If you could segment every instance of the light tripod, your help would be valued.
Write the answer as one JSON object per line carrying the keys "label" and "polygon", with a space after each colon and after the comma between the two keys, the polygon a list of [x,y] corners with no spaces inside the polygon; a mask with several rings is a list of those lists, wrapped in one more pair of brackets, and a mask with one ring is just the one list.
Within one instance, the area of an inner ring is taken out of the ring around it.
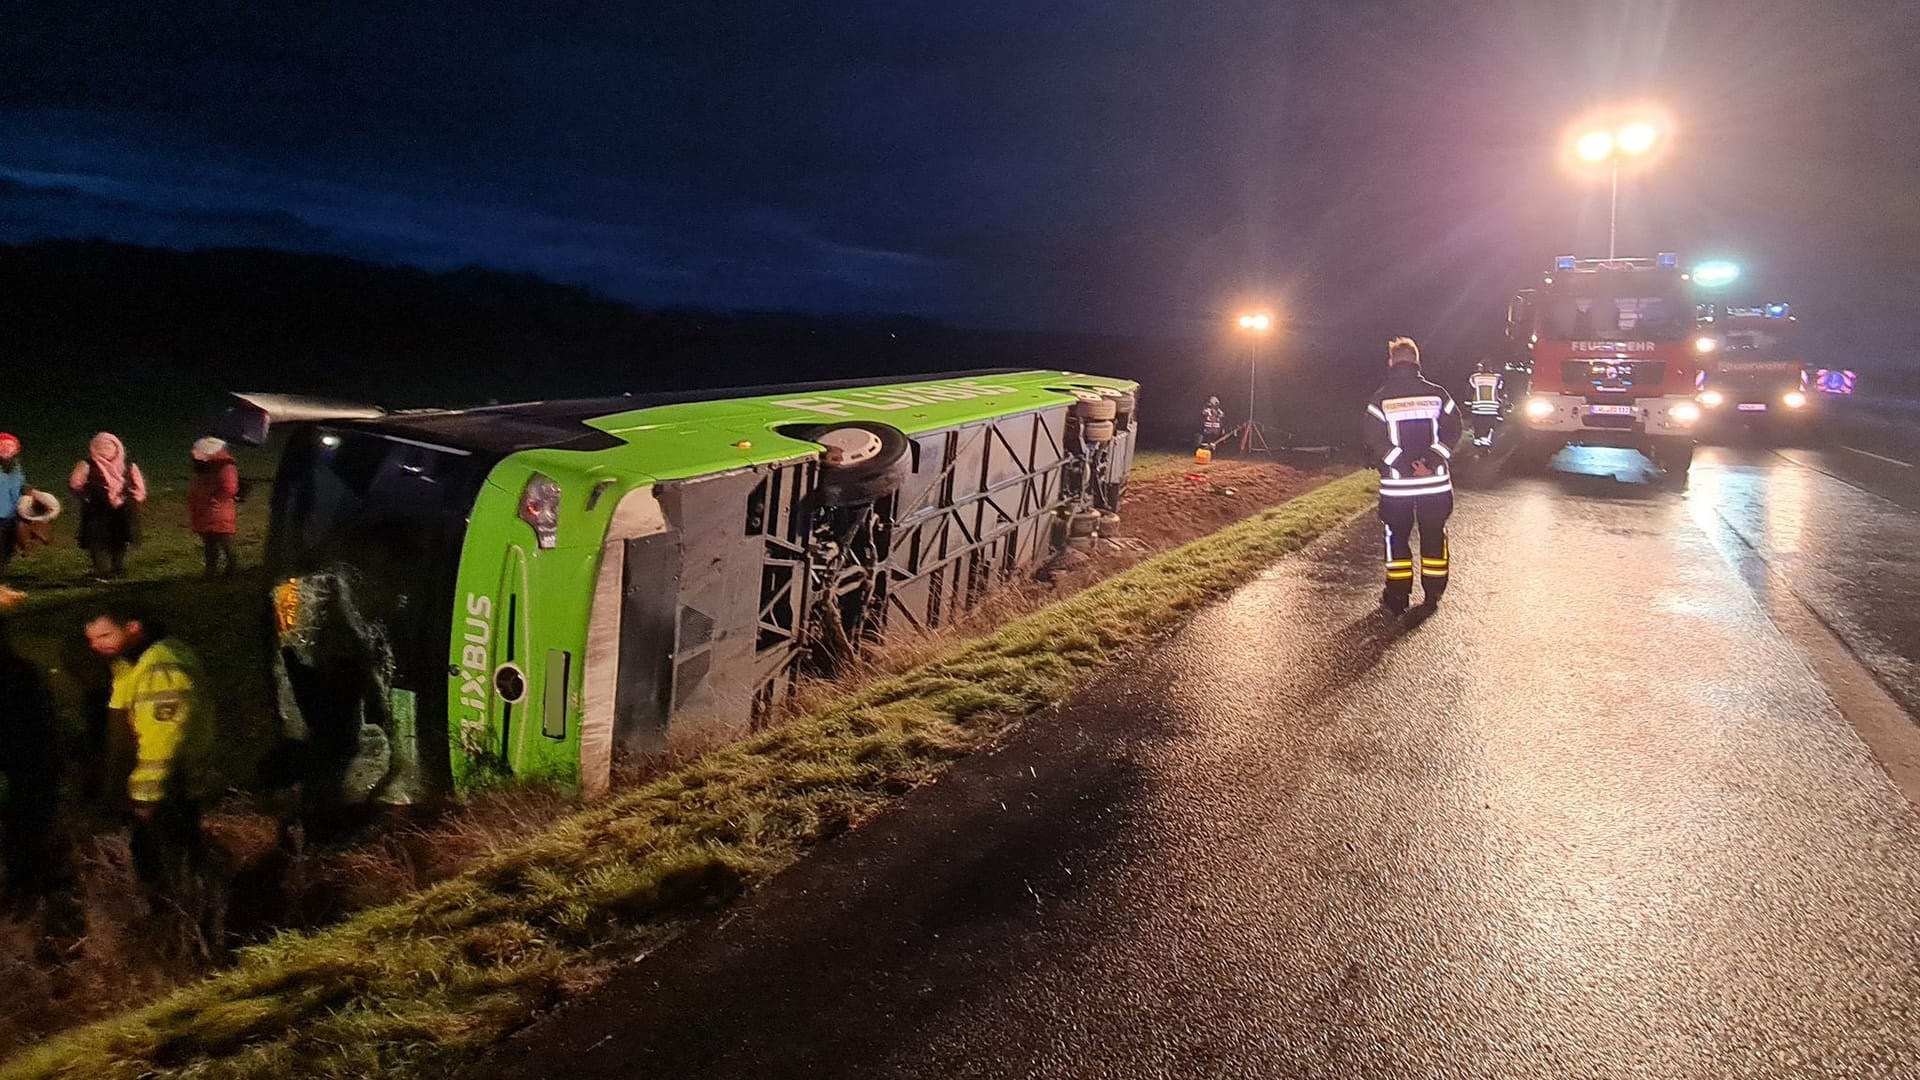
{"label": "light tripod", "polygon": [[[1242,453],[1262,452],[1271,454],[1271,450],[1261,426],[1255,418],[1257,399],[1258,338],[1254,337],[1249,350],[1249,410],[1247,419],[1229,438],[1236,434],[1239,438],[1239,448]],[[1268,316],[1248,317],[1242,316],[1241,327],[1260,333],[1265,331]]]}

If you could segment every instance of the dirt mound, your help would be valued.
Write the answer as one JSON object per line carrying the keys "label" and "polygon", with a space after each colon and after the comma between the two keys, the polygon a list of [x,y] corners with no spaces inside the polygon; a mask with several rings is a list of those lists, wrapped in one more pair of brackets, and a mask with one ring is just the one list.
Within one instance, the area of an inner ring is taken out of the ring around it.
{"label": "dirt mound", "polygon": [[1129,483],[1121,508],[1121,523],[1106,534],[1116,539],[1135,539],[1157,551],[1189,542],[1318,486],[1335,474],[1323,469],[1304,470],[1279,462],[1263,461],[1223,461],[1155,474]]}

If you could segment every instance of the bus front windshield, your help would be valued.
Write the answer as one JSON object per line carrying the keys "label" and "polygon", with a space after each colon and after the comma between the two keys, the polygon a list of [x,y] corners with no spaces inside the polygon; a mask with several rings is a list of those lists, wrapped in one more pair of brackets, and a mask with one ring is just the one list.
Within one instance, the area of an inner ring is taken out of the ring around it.
{"label": "bus front windshield", "polygon": [[370,775],[383,773],[382,764],[357,762],[363,727],[379,728],[392,742],[397,714],[417,716],[421,755],[431,771],[444,770],[444,725],[428,718],[445,715],[447,656],[454,588],[469,514],[485,475],[486,463],[467,453],[360,430],[316,427],[295,433],[283,456],[274,495],[268,558],[275,579],[280,661],[276,666],[285,716],[316,747],[316,756],[337,758]]}

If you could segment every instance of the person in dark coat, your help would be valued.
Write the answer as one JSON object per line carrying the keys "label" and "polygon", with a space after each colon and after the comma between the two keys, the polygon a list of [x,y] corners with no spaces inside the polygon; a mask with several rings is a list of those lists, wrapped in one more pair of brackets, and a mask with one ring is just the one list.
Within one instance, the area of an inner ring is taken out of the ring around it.
{"label": "person in dark coat", "polygon": [[209,436],[195,442],[191,451],[193,475],[187,496],[191,530],[202,540],[206,576],[232,575],[237,569],[233,541],[237,528],[237,501],[240,489],[237,465],[223,440]]}
{"label": "person in dark coat", "polygon": [[1364,441],[1380,474],[1379,514],[1386,531],[1386,581],[1381,600],[1381,609],[1396,615],[1408,610],[1415,574],[1411,538],[1417,527],[1420,547],[1419,574],[1423,589],[1423,607],[1436,608],[1450,580],[1450,551],[1445,526],[1454,506],[1450,459],[1463,430],[1455,401],[1445,389],[1426,380],[1421,373],[1419,348],[1412,339],[1401,337],[1388,342],[1388,378],[1368,404],[1364,421]]}
{"label": "person in dark coat", "polygon": [[77,463],[70,475],[70,488],[82,502],[78,544],[91,555],[97,580],[124,577],[126,552],[139,539],[138,512],[148,493],[140,467],[131,461],[122,440],[110,433],[100,432],[90,441],[88,458]]}
{"label": "person in dark coat", "polygon": [[61,817],[61,781],[64,770],[53,698],[38,669],[11,647],[4,613],[0,611],[0,775],[6,782],[0,808],[0,867],[4,867],[6,896],[17,909],[45,902],[48,939],[77,939],[83,932],[84,917],[77,900],[71,845]]}

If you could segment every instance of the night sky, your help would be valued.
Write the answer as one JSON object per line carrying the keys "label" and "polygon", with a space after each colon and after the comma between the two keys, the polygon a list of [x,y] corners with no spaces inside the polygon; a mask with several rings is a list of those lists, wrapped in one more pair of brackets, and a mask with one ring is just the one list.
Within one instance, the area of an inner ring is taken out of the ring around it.
{"label": "night sky", "polygon": [[1605,185],[1571,174],[1557,154],[1566,126],[1596,103],[1653,100],[1670,109],[1679,130],[1659,166],[1622,185],[1622,253],[1668,248],[1739,259],[1756,289],[1794,299],[1821,319],[1828,346],[1904,355],[1920,316],[1920,5],[1907,0],[1697,2],[1100,2],[863,0],[484,4],[125,4],[82,1],[0,14],[0,241],[83,235],[177,247],[262,245],[442,268],[471,264],[532,272],[645,305],[920,313],[980,326],[1190,333],[1253,298],[1271,298],[1301,330],[1323,335],[1381,329],[1458,335],[1485,322],[1555,252],[1605,253]]}

